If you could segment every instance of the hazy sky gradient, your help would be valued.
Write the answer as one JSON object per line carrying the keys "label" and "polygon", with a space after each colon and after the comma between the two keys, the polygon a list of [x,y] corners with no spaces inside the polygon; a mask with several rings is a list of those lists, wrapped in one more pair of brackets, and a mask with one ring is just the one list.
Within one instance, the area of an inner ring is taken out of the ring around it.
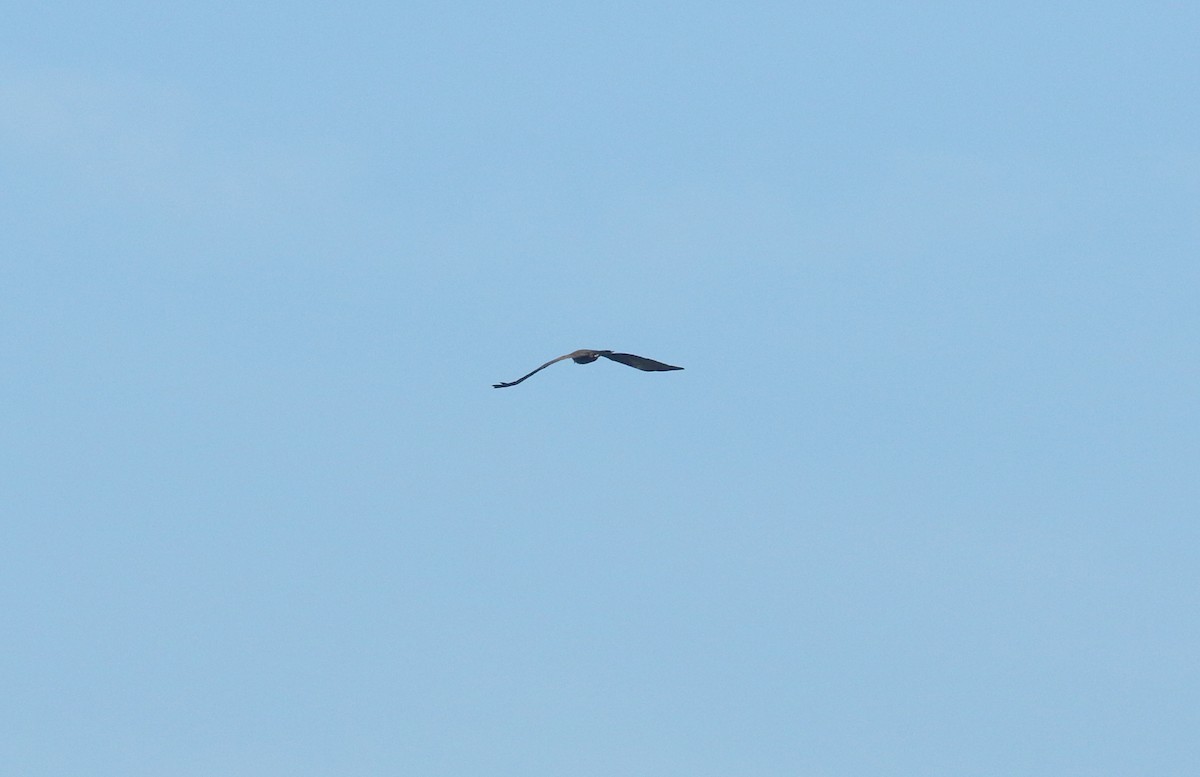
{"label": "hazy sky gradient", "polygon": [[[0,770],[6,774],[174,777],[334,775],[958,776],[1187,774],[1200,760],[1200,304],[1200,11],[1182,3],[849,3],[161,4],[62,2],[11,9],[0,32],[0,507],[0,600],[6,625],[0,659]],[[489,388],[574,348],[614,348],[685,366],[684,372],[642,373],[611,362],[557,364],[512,390]]]}

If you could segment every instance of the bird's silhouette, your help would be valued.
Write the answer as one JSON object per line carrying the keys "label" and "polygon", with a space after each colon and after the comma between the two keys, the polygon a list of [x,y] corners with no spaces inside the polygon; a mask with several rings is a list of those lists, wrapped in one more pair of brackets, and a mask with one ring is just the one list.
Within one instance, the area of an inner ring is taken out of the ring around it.
{"label": "bird's silhouette", "polygon": [[667,371],[680,370],[684,368],[674,366],[636,355],[605,350],[582,349],[558,357],[547,362],[531,372],[514,381],[494,384],[492,388],[502,388],[515,386],[548,366],[565,359],[571,359],[578,364],[585,364],[593,362],[602,357],[645,371]]}

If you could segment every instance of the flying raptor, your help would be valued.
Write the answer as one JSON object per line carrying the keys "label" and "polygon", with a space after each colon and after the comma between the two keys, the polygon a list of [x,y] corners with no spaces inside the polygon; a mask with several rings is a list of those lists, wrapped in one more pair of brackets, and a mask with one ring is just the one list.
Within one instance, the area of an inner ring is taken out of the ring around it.
{"label": "flying raptor", "polygon": [[670,371],[684,369],[650,359],[631,354],[615,352],[610,350],[598,350],[582,349],[558,357],[547,362],[531,372],[514,381],[494,384],[492,388],[502,388],[515,386],[548,366],[565,359],[570,359],[579,364],[585,364],[593,362],[602,357],[645,371]]}

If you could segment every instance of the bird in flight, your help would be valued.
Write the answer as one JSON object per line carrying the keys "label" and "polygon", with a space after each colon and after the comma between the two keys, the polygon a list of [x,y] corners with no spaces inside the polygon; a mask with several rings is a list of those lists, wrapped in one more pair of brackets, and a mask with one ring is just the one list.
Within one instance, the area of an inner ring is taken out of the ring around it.
{"label": "bird in flight", "polygon": [[598,350],[582,349],[558,357],[547,362],[531,372],[514,381],[494,384],[492,388],[502,388],[515,386],[545,368],[555,363],[569,358],[578,364],[587,364],[593,362],[602,357],[645,371],[671,371],[684,369],[650,359],[631,354],[615,352],[610,350]]}

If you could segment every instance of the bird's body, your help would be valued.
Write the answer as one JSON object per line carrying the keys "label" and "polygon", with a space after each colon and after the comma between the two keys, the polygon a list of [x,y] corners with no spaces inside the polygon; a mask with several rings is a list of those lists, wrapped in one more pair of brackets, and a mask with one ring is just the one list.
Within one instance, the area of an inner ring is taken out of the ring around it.
{"label": "bird's body", "polygon": [[515,386],[545,368],[555,363],[569,358],[577,364],[587,364],[593,362],[602,357],[645,371],[665,371],[682,370],[683,368],[670,365],[640,356],[606,350],[581,349],[552,359],[526,375],[514,381],[494,384],[493,388],[501,388]]}

